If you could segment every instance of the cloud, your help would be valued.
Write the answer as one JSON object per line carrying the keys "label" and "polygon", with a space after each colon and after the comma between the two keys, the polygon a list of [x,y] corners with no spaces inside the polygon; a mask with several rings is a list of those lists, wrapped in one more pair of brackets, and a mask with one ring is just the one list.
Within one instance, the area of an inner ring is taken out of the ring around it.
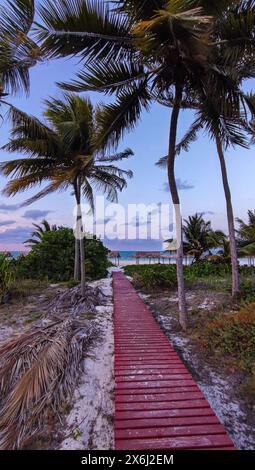
{"label": "cloud", "polygon": [[4,204],[0,204],[0,211],[9,212],[11,211],[15,211],[19,209],[20,207],[20,205],[16,204],[8,204],[2,203]]}
{"label": "cloud", "polygon": [[4,221],[0,221],[0,227],[3,227],[12,225],[16,223],[16,221],[14,220],[2,220]]}
{"label": "cloud", "polygon": [[205,211],[201,213],[204,215],[213,215],[216,213],[212,211]]}
{"label": "cloud", "polygon": [[50,213],[54,211],[48,210],[29,210],[25,212],[23,216],[24,218],[38,220],[36,219],[41,219],[45,217]]}
{"label": "cloud", "polygon": [[[176,179],[177,189],[181,191],[182,190],[190,190],[194,188],[194,185],[192,185],[186,180],[181,180],[181,178],[178,178]],[[163,186],[164,191],[168,192],[170,191],[168,182],[165,182]]]}
{"label": "cloud", "polygon": [[21,227],[19,226],[13,229],[8,229],[3,232],[0,232],[0,242],[5,243],[22,243],[31,236],[32,227]]}

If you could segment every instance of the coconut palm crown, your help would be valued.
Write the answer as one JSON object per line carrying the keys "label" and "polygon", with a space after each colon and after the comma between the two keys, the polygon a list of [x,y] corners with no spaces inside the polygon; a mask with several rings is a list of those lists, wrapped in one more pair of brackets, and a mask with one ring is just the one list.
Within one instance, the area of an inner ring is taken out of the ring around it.
{"label": "coconut palm crown", "polygon": [[35,65],[42,56],[42,51],[33,40],[29,34],[34,20],[35,10],[34,0],[10,0],[1,5],[0,13],[0,96],[1,102],[3,97],[11,93],[16,93],[22,90],[29,91],[30,82],[29,77],[29,69]]}
{"label": "coconut palm crown", "polygon": [[[79,232],[83,231],[82,217],[80,205],[83,196],[94,210],[94,197],[93,190],[101,190],[110,201],[116,201],[118,193],[126,187],[126,179],[132,177],[132,171],[121,169],[114,163],[132,156],[133,152],[129,149],[113,155],[105,155],[102,150],[94,145],[94,137],[97,132],[97,116],[101,108],[94,109],[89,99],[72,94],[66,94],[63,99],[52,98],[46,101],[45,123],[12,107],[13,128],[10,141],[2,149],[12,152],[19,152],[25,154],[24,158],[7,161],[0,164],[0,171],[5,176],[12,176],[4,189],[4,194],[11,196],[46,183],[44,188],[26,201],[23,205],[28,205],[47,195],[56,191],[62,191],[71,188],[75,196],[78,209],[77,216],[77,223]],[[85,284],[84,260],[83,255],[84,245],[81,235],[80,240],[81,273],[84,277],[82,284],[83,288]],[[76,251],[78,257],[78,247]]]}

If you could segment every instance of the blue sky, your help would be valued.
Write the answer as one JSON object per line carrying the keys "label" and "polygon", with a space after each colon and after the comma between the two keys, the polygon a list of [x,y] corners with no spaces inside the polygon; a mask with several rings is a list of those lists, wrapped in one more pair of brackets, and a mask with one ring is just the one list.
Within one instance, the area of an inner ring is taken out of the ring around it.
{"label": "blue sky", "polygon": [[[148,203],[170,202],[170,195],[166,188],[166,171],[155,167],[155,162],[167,152],[169,127],[170,110],[156,104],[151,107],[150,113],[143,113],[142,119],[138,127],[131,133],[126,135],[119,147],[120,150],[130,146],[136,155],[123,164],[123,168],[132,168],[135,177],[128,183],[128,188],[119,195],[119,202],[125,206],[129,203]],[[188,153],[184,153],[176,159],[176,175],[179,180],[183,216],[186,217],[197,212],[206,212],[206,218],[212,220],[213,228],[227,230],[225,202],[218,159],[214,144],[205,136],[201,133],[199,140],[193,144]],[[19,209],[18,205],[33,192],[29,192],[8,199],[0,194],[0,250],[7,249],[22,249],[22,243],[27,237],[31,229],[32,222],[40,222],[45,216],[51,223],[62,224],[72,226],[74,201],[69,192],[54,194],[26,208]],[[72,77],[77,67],[73,60],[57,60],[38,65],[31,70],[31,90],[28,98],[23,95],[9,98],[11,102],[23,110],[36,116],[42,117],[43,107],[43,101],[46,97],[61,95],[55,81],[66,81]],[[254,187],[255,149],[246,150],[238,148],[228,152],[226,156],[229,177],[232,193],[235,216],[245,218],[248,209],[254,209]],[[154,243],[147,245],[140,242],[136,245],[121,242],[110,245],[119,249],[159,249],[158,245]],[[0,125],[0,145],[6,144],[9,137],[10,126],[6,120],[5,112],[2,107],[1,112],[3,119]],[[179,125],[179,137],[184,134],[192,120],[192,114],[186,111],[181,114]],[[93,102],[104,101],[104,96],[91,93],[90,96]],[[11,155],[1,151],[1,161],[19,156]],[[0,177],[0,191],[4,186],[7,180]],[[250,83],[249,88],[254,84]]]}

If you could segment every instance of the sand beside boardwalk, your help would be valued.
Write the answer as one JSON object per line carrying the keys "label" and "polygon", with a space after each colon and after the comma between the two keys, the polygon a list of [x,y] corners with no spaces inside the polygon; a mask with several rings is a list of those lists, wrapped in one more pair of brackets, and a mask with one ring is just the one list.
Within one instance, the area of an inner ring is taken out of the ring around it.
{"label": "sand beside boardwalk", "polygon": [[112,281],[110,278],[98,281],[89,285],[94,286],[98,286],[102,292],[108,299],[107,305],[95,307],[97,311],[96,318],[92,323],[96,326],[97,336],[88,350],[84,359],[83,372],[78,386],[74,394],[73,406],[66,420],[67,429],[65,433],[68,437],[64,439],[60,446],[61,450],[84,450],[82,449],[94,450],[98,449],[103,450],[113,449],[114,439],[113,419],[114,411],[114,388],[113,367],[114,355],[113,332],[113,326]]}

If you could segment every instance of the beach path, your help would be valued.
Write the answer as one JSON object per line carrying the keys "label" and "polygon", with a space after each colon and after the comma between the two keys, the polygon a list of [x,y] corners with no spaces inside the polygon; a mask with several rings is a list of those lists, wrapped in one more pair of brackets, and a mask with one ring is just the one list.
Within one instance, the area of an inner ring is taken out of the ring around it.
{"label": "beach path", "polygon": [[168,339],[154,318],[149,308],[139,296],[129,281],[122,272],[113,272],[114,309],[115,361],[115,450],[202,449],[235,449],[234,445],[227,433],[190,373],[170,343]]}

